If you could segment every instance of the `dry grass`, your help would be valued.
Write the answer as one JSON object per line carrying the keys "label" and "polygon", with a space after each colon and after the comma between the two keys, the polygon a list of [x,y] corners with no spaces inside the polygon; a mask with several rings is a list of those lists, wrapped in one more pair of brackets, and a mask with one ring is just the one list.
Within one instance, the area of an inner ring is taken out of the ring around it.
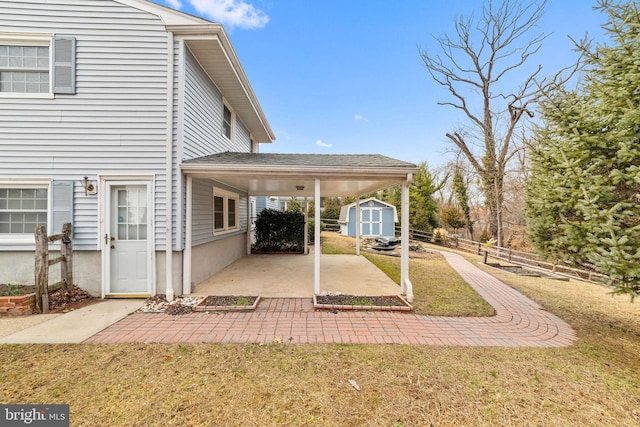
{"label": "dry grass", "polygon": [[[609,296],[607,288],[575,281],[565,282],[516,276],[488,270],[515,288],[519,289],[571,324],[578,331],[579,341],[571,347],[548,349],[518,348],[479,348],[379,345],[226,345],[210,344],[188,345],[0,345],[0,403],[70,403],[72,425],[137,425],[314,426],[621,426],[640,425],[640,306],[622,298]],[[351,378],[359,384],[361,392],[348,385]]]}

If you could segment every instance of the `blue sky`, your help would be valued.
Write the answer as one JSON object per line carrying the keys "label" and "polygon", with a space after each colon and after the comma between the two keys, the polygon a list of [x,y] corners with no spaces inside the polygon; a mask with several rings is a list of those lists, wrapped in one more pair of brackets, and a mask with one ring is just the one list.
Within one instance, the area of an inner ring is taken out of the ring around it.
{"label": "blue sky", "polygon": [[[219,0],[154,0],[158,3],[225,25],[238,56],[277,138],[274,143],[261,145],[262,152],[343,154],[350,153],[376,153],[415,163],[426,161],[431,167],[446,163],[451,146],[444,135],[466,124],[460,112],[436,103],[450,99],[447,92],[430,78],[419,55],[419,48],[435,53],[438,48],[433,36],[452,34],[455,16],[466,16],[481,10],[482,0]],[[601,37],[602,14],[592,10],[595,0],[549,0],[539,30],[552,33],[530,65],[542,64],[545,76],[569,64],[575,57],[568,34],[579,40],[586,33],[595,38]]]}

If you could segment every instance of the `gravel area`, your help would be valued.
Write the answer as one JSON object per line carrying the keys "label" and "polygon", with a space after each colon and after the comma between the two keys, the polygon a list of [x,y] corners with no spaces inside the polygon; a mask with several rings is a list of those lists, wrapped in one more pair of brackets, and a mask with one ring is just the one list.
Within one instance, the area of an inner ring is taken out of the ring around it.
{"label": "gravel area", "polygon": [[45,321],[49,320],[62,314],[63,313],[55,313],[51,314],[40,314],[24,316],[8,317],[0,317],[0,337],[4,337],[36,325]]}

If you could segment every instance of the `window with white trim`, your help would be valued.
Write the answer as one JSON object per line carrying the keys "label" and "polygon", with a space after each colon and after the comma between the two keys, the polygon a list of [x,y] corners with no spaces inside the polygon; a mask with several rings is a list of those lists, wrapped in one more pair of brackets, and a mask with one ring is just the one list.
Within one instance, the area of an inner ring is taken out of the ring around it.
{"label": "window with white trim", "polygon": [[75,94],[75,51],[76,42],[74,37],[37,35],[27,35],[0,33],[0,96],[43,96],[57,94]]}
{"label": "window with white trim", "polygon": [[26,186],[22,187],[18,186],[10,186],[8,187],[0,187],[0,236],[21,235],[33,235],[36,226],[46,226],[48,214],[48,187]]}
{"label": "window with white trim", "polygon": [[223,135],[227,137],[227,138],[231,140],[232,138],[232,114],[229,108],[225,105],[223,105],[223,120],[222,125]]}
{"label": "window with white trim", "polygon": [[213,224],[214,234],[222,233],[237,230],[239,229],[239,195],[235,193],[220,189],[214,188],[213,193]]}
{"label": "window with white trim", "polygon": [[0,92],[26,93],[50,93],[50,73],[49,44],[45,45],[0,45]]}

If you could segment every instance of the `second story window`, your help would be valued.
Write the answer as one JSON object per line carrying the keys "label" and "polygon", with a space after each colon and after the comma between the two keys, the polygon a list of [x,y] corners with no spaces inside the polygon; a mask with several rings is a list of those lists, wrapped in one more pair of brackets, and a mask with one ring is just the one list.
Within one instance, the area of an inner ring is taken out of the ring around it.
{"label": "second story window", "polygon": [[28,35],[7,33],[0,33],[0,98],[18,98],[22,97],[45,98],[52,97],[56,94],[76,94],[76,66],[75,62],[76,42],[75,36]]}
{"label": "second story window", "polygon": [[223,134],[229,139],[231,139],[232,131],[232,114],[228,107],[225,104],[223,107],[223,122],[222,126]]}
{"label": "second story window", "polygon": [[49,56],[49,46],[27,45],[0,45],[0,92],[27,93],[50,93],[50,76],[49,69],[50,65]]}

